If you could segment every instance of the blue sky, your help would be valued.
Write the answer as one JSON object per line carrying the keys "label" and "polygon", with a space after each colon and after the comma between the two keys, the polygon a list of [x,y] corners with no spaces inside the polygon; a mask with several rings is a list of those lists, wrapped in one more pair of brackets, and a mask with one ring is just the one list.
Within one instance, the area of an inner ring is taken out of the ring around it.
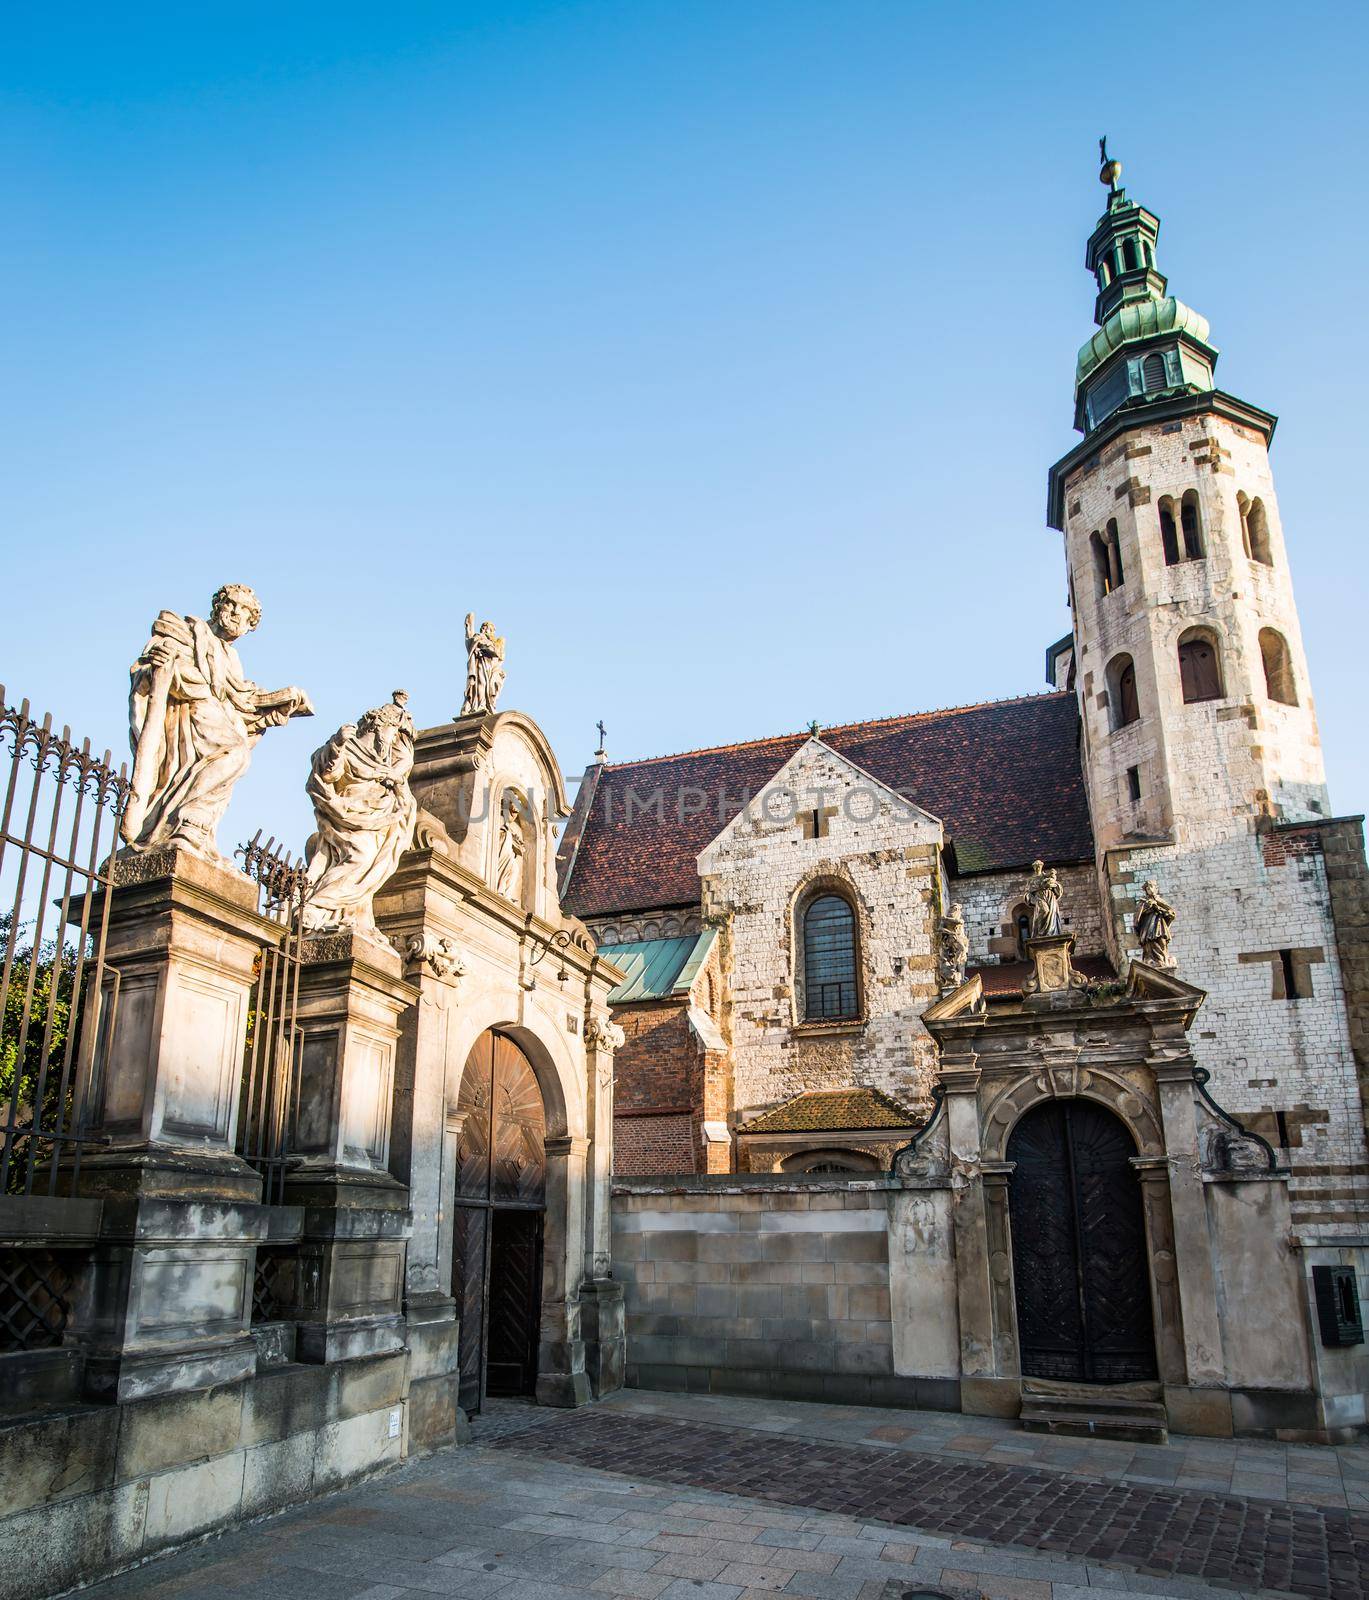
{"label": "blue sky", "polygon": [[509,640],[508,704],[541,720],[571,774],[590,757],[600,715],[619,758],[1041,689],[1043,647],[1068,629],[1060,540],[1044,526],[1046,468],[1071,445],[1073,356],[1092,325],[1083,243],[1101,208],[1095,141],[1106,130],[1132,193],[1162,215],[1160,262],[1177,294],[1211,318],[1222,386],[1280,414],[1274,463],[1336,810],[1369,805],[1364,739],[1363,316],[1366,8],[1212,3],[1171,16],[1078,6],[633,0],[629,3],[10,7],[0,49],[6,379],[0,389],[0,521],[7,548],[0,678],[97,742],[123,743],[127,668],[160,607],[199,613],[221,580],[254,583],[266,614],[242,654],[255,679],[310,689],[319,718],[267,735],[230,809],[221,848],[261,826],[303,845],[308,755],[340,723],[404,685],[421,725],[445,720],[461,701],[464,612],[492,617]]}

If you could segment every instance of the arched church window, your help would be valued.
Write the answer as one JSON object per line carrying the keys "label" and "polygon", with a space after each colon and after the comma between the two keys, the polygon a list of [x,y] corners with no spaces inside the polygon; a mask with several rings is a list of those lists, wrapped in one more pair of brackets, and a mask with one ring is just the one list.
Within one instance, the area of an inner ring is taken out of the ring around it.
{"label": "arched church window", "polygon": [[1126,271],[1136,270],[1139,265],[1139,261],[1136,242],[1133,238],[1128,238],[1123,241],[1123,258]]}
{"label": "arched church window", "polygon": [[1111,592],[1113,585],[1110,556],[1106,541],[1100,532],[1094,531],[1090,536],[1090,548],[1093,565],[1096,597],[1101,599]]}
{"label": "arched church window", "polygon": [[851,904],[841,895],[827,890],[818,894],[808,903],[802,914],[802,933],[804,988],[804,1017],[806,1021],[833,1021],[854,1019],[860,1014],[857,976],[855,915]]}
{"label": "arched church window", "polygon": [[1272,567],[1273,561],[1267,515],[1261,499],[1257,498],[1249,503],[1246,519],[1246,526],[1248,534],[1248,545],[1247,554],[1254,560]]}
{"label": "arched church window", "polygon": [[1196,491],[1190,490],[1184,494],[1181,504],[1181,521],[1184,543],[1184,559],[1189,560],[1202,558],[1204,553],[1202,544],[1200,514]]}
{"label": "arched church window", "polygon": [[1167,387],[1167,377],[1164,356],[1159,352],[1153,352],[1145,357],[1142,366],[1142,378],[1144,391],[1151,392],[1161,390]]}
{"label": "arched church window", "polygon": [[1123,654],[1116,657],[1109,663],[1106,674],[1112,727],[1114,731],[1138,721],[1140,716],[1134,663],[1130,655]]}
{"label": "arched church window", "polygon": [[1219,652],[1216,638],[1208,629],[1190,629],[1180,639],[1178,650],[1182,695],[1185,703],[1195,703],[1221,698],[1223,693]]}
{"label": "arched church window", "polygon": [[1298,704],[1289,648],[1284,637],[1273,628],[1260,629],[1259,640],[1267,694],[1272,701],[1289,705]]}
{"label": "arched church window", "polygon": [[1165,565],[1172,566],[1179,564],[1180,559],[1178,537],[1173,501],[1167,497],[1159,501],[1159,518]]}
{"label": "arched church window", "polygon": [[1252,552],[1250,537],[1249,520],[1250,500],[1244,493],[1238,491],[1237,502],[1241,531],[1243,551],[1247,558],[1251,558]]}

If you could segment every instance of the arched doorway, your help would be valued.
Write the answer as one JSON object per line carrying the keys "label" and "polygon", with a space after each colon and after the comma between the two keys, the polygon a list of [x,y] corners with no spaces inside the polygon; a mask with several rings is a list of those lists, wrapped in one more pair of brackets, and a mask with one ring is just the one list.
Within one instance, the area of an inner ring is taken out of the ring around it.
{"label": "arched doorway", "polygon": [[1107,1384],[1155,1379],[1157,1373],[1150,1301],[1148,1258],[1139,1182],[1130,1162],[1137,1149],[1123,1122],[1104,1108],[1085,1099],[1065,1099],[1038,1106],[1023,1117],[1008,1139],[1006,1158],[1016,1165],[1009,1182],[1009,1207],[1021,1367],[1024,1377]]}
{"label": "arched doorway", "polygon": [[546,1188],[545,1117],[541,1092],[528,1059],[511,1039],[493,1030],[482,1033],[467,1056],[456,1107],[464,1116],[457,1154],[453,1230],[453,1287],[460,1313],[460,1405],[469,1413],[478,1412],[486,1395],[534,1394],[541,1304],[543,1224]]}

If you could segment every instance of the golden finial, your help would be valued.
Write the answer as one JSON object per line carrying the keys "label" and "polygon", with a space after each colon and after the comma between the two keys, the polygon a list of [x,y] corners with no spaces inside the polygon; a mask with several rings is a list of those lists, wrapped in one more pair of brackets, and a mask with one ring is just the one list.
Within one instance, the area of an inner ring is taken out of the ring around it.
{"label": "golden finial", "polygon": [[1115,159],[1109,159],[1106,148],[1106,135],[1099,140],[1101,168],[1099,178],[1100,182],[1108,185],[1111,192],[1116,192],[1118,180],[1122,173],[1122,163]]}

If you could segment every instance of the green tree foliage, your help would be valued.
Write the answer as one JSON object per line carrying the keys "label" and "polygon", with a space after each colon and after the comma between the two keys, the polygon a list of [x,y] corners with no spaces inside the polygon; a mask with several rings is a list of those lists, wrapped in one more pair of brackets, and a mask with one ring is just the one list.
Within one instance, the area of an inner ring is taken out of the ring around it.
{"label": "green tree foliage", "polygon": [[[24,943],[22,927],[15,929],[12,914],[0,914],[0,971],[14,945],[13,962],[4,998],[3,1021],[0,1027],[0,1126],[27,1129],[34,1125],[36,1104],[42,1095],[38,1128],[51,1131],[64,1125],[70,1109],[70,1084],[63,1084],[63,1067],[71,1025],[77,952],[71,945],[50,939],[35,949],[32,942]],[[31,1134],[19,1133],[14,1136],[8,1188],[22,1190],[30,1155]],[[45,1150],[32,1151],[33,1159],[44,1159]]]}

